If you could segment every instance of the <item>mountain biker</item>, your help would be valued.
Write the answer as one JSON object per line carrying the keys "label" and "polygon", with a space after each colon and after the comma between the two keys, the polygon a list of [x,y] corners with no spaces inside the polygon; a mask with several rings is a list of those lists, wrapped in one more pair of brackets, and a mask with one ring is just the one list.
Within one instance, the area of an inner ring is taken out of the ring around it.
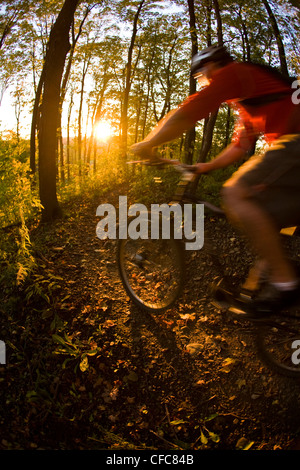
{"label": "mountain biker", "polygon": [[254,155],[243,164],[223,186],[222,197],[225,211],[230,221],[246,235],[264,267],[268,269],[268,283],[252,297],[250,304],[255,312],[261,314],[268,314],[292,304],[299,297],[300,289],[297,275],[284,253],[279,234],[281,228],[296,225],[300,222],[300,106],[293,103],[291,84],[280,74],[265,67],[249,63],[235,61],[224,46],[210,46],[192,58],[191,73],[203,87],[196,93],[187,98],[176,110],[170,112],[143,141],[131,147],[132,152],[146,158],[155,158],[155,148],[180,136],[186,131],[194,127],[197,121],[207,117],[224,103],[234,107],[239,112],[239,119],[231,144],[210,162],[194,164],[194,170],[200,174],[222,168],[247,157],[259,137],[263,136],[269,145],[268,149],[262,156]]}

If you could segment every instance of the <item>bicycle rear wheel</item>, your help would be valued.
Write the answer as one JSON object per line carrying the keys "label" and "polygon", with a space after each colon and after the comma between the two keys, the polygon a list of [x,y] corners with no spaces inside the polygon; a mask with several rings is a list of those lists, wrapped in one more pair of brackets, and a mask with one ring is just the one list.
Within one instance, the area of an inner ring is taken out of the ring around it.
{"label": "bicycle rear wheel", "polygon": [[276,372],[284,375],[288,377],[292,377],[296,378],[300,377],[300,316],[282,316],[262,324],[257,327],[257,346],[259,354],[263,362],[270,368]]}
{"label": "bicycle rear wheel", "polygon": [[183,286],[184,272],[184,264],[183,249],[180,240],[168,239],[145,240],[141,239],[127,239],[118,241],[117,257],[120,276],[124,287],[127,293],[136,305],[148,311],[155,312],[159,312],[171,307],[180,295]]}

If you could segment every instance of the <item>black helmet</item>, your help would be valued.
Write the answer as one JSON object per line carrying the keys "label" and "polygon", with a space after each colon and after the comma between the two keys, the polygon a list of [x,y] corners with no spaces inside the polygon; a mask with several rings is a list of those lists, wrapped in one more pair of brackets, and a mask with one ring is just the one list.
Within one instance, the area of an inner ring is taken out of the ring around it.
{"label": "black helmet", "polygon": [[210,46],[193,56],[191,66],[191,74],[192,76],[201,71],[204,65],[209,62],[213,61],[214,62],[218,62],[224,66],[228,63],[232,61],[233,59],[227,50],[224,46]]}

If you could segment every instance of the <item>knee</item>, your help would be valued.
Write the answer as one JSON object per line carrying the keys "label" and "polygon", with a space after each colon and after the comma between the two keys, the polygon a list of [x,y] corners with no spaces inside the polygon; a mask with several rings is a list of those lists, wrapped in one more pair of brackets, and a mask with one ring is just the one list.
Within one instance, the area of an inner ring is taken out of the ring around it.
{"label": "knee", "polygon": [[222,189],[221,194],[222,200],[225,207],[233,207],[241,203],[250,196],[250,190],[247,186],[242,183],[229,180],[224,185]]}

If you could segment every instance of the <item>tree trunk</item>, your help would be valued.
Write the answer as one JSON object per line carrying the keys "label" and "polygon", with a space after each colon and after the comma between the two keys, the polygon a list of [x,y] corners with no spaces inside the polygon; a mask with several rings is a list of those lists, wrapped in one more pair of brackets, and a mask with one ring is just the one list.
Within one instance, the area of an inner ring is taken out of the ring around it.
{"label": "tree trunk", "polygon": [[[202,144],[199,156],[197,162],[205,162],[207,158],[209,152],[211,148],[215,124],[218,114],[218,110],[208,116],[205,121],[203,135]],[[218,0],[213,0],[213,4],[215,12],[217,23],[217,29],[218,45],[221,46],[223,45],[223,37],[222,22]],[[211,45],[211,40],[209,32],[208,35],[208,46]],[[209,5],[207,10],[210,16]]]}
{"label": "tree trunk", "polygon": [[83,70],[83,74],[81,82],[80,97],[79,103],[78,118],[78,124],[77,143],[78,159],[79,177],[83,176],[82,175],[82,111],[83,103],[84,83],[85,75]]}
{"label": "tree trunk", "polygon": [[[192,46],[191,47],[191,52],[192,58],[198,51],[198,45],[196,27],[196,23],[194,5],[194,0],[188,0],[189,15],[190,33]],[[186,134],[184,146],[185,150],[185,161],[188,165],[193,163],[193,158],[195,142],[196,134],[195,127]],[[190,96],[196,92],[196,81],[194,77],[190,76],[189,91]]]}
{"label": "tree trunk", "polygon": [[121,114],[121,150],[122,156],[126,156],[127,147],[128,125],[128,110],[129,96],[131,87],[132,71],[132,60],[133,50],[135,42],[137,31],[137,25],[140,13],[143,6],[145,0],[141,0],[134,18],[133,28],[130,45],[128,51],[128,57],[126,67],[125,87],[124,94],[123,104]]}
{"label": "tree trunk", "polygon": [[282,39],[276,19],[276,18],[267,0],[263,0],[263,3],[266,9],[273,29],[277,44],[279,55],[281,70],[282,74],[286,76],[287,77],[289,76],[284,46]]}
{"label": "tree trunk", "polygon": [[230,126],[231,114],[231,110],[230,106],[227,105],[227,116],[226,120],[225,137],[224,148],[226,148],[227,147],[229,143],[230,133]]}
{"label": "tree trunk", "polygon": [[251,47],[249,41],[248,32],[246,24],[243,18],[242,12],[242,8],[240,8],[239,11],[239,17],[241,24],[241,33],[243,52],[243,61],[251,61]]}
{"label": "tree trunk", "polygon": [[44,80],[44,69],[41,74],[36,92],[35,97],[34,105],[32,115],[31,125],[30,144],[30,168],[33,175],[36,171],[36,132],[38,128],[39,116],[39,109],[41,98]]}
{"label": "tree trunk", "polygon": [[216,17],[217,23],[217,31],[218,45],[221,46],[223,45],[223,32],[222,21],[221,17],[219,4],[218,0],[213,0],[213,3]]}
{"label": "tree trunk", "polygon": [[215,112],[210,114],[209,118],[205,121],[202,143],[200,152],[198,160],[198,162],[205,162],[207,158],[209,152],[211,148],[215,123],[218,115],[218,111]]}
{"label": "tree trunk", "polygon": [[67,63],[62,81],[61,88],[60,104],[59,111],[60,114],[59,119],[59,129],[58,133],[60,154],[60,158],[59,160],[61,165],[60,172],[61,178],[63,182],[65,181],[64,166],[64,149],[62,131],[61,121],[62,115],[62,108],[66,93],[67,85],[69,78],[75,50],[78,40],[82,32],[83,26],[86,20],[89,13],[93,7],[89,6],[86,9],[84,16],[80,24],[79,29],[77,35],[75,35],[74,26],[74,17],[72,23],[72,43],[70,47],[69,55]]}
{"label": "tree trunk", "polygon": [[57,199],[56,188],[56,154],[57,132],[59,125],[60,88],[66,56],[70,48],[69,37],[69,32],[79,0],[66,0],[54,24],[50,34],[43,70],[44,78],[44,86],[41,109],[39,140],[39,186],[41,203],[43,207],[42,214],[42,221],[47,222],[61,216],[61,210]]}

